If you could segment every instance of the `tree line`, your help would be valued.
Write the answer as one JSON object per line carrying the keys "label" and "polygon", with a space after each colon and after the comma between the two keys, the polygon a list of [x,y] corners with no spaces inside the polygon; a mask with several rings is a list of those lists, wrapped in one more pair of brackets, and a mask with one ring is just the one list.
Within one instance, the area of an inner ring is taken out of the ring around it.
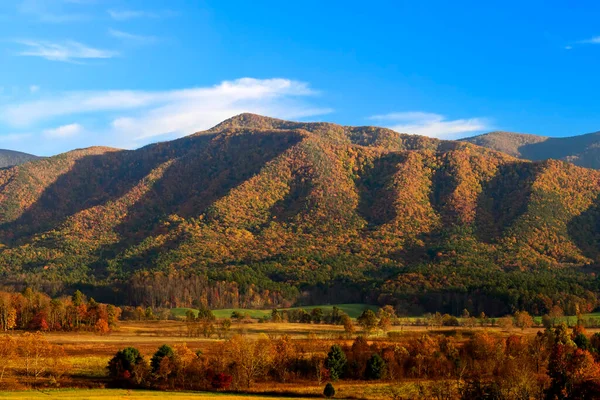
{"label": "tree line", "polygon": [[73,295],[53,298],[43,293],[27,288],[22,293],[16,292],[0,292],[0,330],[5,332],[13,329],[38,331],[77,330],[90,330],[102,333],[108,333],[117,323],[122,312],[122,308],[109,304],[98,303],[92,298],[88,298],[80,291],[75,291]]}
{"label": "tree line", "polygon": [[313,337],[308,340],[294,340],[286,335],[263,335],[256,339],[237,334],[226,340],[217,343],[208,354],[192,351],[184,344],[161,346],[150,358],[146,358],[134,347],[122,349],[114,355],[107,366],[109,377],[117,386],[188,390],[226,390],[247,391],[257,383],[268,382],[272,384],[310,381],[320,385],[345,380],[381,381],[390,383],[387,389],[390,399],[399,396],[397,384],[406,380],[415,381],[423,398],[456,399],[488,398],[493,399],[584,399],[600,397],[600,332],[590,336],[581,326],[569,329],[564,323],[531,336],[511,335],[507,337],[500,337],[487,331],[471,332],[468,339],[429,333],[407,336],[399,340],[371,341],[361,335],[350,341],[332,341]]}

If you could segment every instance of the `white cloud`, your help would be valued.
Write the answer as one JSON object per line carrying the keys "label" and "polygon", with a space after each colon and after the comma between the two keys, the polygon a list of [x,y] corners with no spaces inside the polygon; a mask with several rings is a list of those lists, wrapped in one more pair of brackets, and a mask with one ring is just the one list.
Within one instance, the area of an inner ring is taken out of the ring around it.
{"label": "white cloud", "polygon": [[125,10],[127,9],[115,10],[111,9],[107,11],[111,18],[118,21],[122,21],[141,18],[150,18],[154,19],[159,18],[175,16],[177,14],[172,11],[156,11],[134,10]]}
{"label": "white cloud", "polygon": [[370,119],[379,121],[395,131],[432,137],[451,140],[469,136],[490,129],[489,121],[485,118],[473,118],[465,119],[447,120],[445,116],[433,113],[421,112],[401,112],[372,116]]}
{"label": "white cloud", "polygon": [[39,91],[40,90],[40,86],[36,85],[32,85],[29,87],[30,93],[35,93]]}
{"label": "white cloud", "polygon": [[58,128],[47,129],[43,131],[44,136],[51,138],[67,138],[72,137],[79,134],[83,132],[83,126],[74,122],[73,124],[70,124],[57,127]]}
{"label": "white cloud", "polygon": [[[0,106],[0,122],[10,126],[29,129],[56,121],[62,121],[80,116],[94,121],[94,130],[87,123],[84,137],[88,137],[87,142],[80,145],[105,145],[130,148],[151,142],[158,137],[169,138],[179,137],[207,129],[236,114],[251,112],[281,118],[300,118],[324,114],[332,110],[315,106],[303,99],[316,94],[306,83],[285,79],[263,79],[243,78],[232,81],[225,81],[215,86],[163,91],[131,91],[125,90],[107,91],[71,92],[48,95],[45,90],[44,96],[37,100]],[[57,134],[62,127],[47,131]]]}
{"label": "white cloud", "polygon": [[72,40],[61,42],[63,43],[35,40],[20,40],[16,41],[27,48],[17,53],[22,56],[31,56],[44,58],[52,61],[73,62],[84,59],[101,59],[112,58],[118,54],[113,51],[94,48]]}
{"label": "white cloud", "polygon": [[153,36],[140,35],[114,29],[109,29],[108,34],[113,37],[126,41],[133,42],[140,44],[146,44],[156,42],[157,38]]}
{"label": "white cloud", "polygon": [[584,40],[579,41],[579,43],[586,44],[600,44],[600,36],[597,36]]}

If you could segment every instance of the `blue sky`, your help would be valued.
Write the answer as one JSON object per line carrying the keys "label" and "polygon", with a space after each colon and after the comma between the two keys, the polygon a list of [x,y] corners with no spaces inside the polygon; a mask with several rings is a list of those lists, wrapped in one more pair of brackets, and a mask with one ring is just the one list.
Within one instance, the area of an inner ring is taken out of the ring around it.
{"label": "blue sky", "polygon": [[405,132],[452,139],[494,130],[505,130],[555,136],[568,136],[600,130],[600,81],[598,71],[600,56],[600,4],[586,0],[572,5],[556,1],[501,2],[395,1],[276,1],[38,0],[0,1],[0,147],[47,155],[93,145],[134,148],[156,141],[168,140],[208,128],[244,110],[287,119],[328,121],[349,125],[381,125]]}

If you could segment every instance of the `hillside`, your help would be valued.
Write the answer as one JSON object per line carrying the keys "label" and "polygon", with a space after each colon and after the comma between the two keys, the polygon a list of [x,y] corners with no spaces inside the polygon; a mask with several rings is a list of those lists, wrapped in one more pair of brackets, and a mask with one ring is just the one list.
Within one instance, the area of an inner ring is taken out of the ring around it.
{"label": "hillside", "polygon": [[529,160],[542,160],[551,159],[564,160],[586,168],[600,169],[600,132],[576,136],[555,138],[534,135],[505,132],[493,132],[481,135],[461,140],[498,151],[504,152],[513,156]]}
{"label": "hillside", "polygon": [[591,310],[597,305],[598,281],[596,264],[600,259],[600,172],[559,161],[529,162],[467,143],[435,140],[374,127],[347,127],[325,123],[295,123],[243,113],[205,132],[131,151],[102,148],[78,150],[0,171],[0,282],[20,289],[27,284],[57,295],[78,288],[99,300],[123,303],[185,307],[200,303],[222,308],[284,306],[306,303],[394,302],[408,312],[441,311],[460,313],[462,309],[496,315],[522,308],[540,315],[558,304],[571,314]]}
{"label": "hillside", "polygon": [[30,154],[10,150],[0,149],[0,168],[10,167],[22,164],[31,161],[38,159],[38,157]]}

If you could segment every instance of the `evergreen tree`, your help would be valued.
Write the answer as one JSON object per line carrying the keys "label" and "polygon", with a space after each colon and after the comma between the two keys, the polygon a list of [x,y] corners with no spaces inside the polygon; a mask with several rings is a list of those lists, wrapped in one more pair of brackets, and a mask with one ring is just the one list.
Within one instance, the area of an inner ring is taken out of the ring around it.
{"label": "evergreen tree", "polygon": [[133,380],[139,382],[143,381],[143,376],[139,372],[145,368],[137,368],[141,366],[143,367],[145,362],[139,350],[133,347],[128,347],[119,351],[118,351],[108,364],[109,376],[114,379],[118,379]]}
{"label": "evergreen tree", "polygon": [[151,360],[151,364],[152,372],[155,373],[159,370],[161,362],[165,357],[170,358],[174,358],[175,354],[172,348],[166,344],[163,345],[156,351]]}
{"label": "evergreen tree", "polygon": [[332,346],[328,354],[326,362],[326,367],[329,369],[330,375],[333,381],[336,381],[342,377],[345,371],[347,360],[346,356],[343,350],[338,344]]}
{"label": "evergreen tree", "polygon": [[366,366],[365,375],[366,379],[375,380],[381,379],[384,375],[386,370],[386,364],[382,357],[378,354],[374,353],[368,361]]}

